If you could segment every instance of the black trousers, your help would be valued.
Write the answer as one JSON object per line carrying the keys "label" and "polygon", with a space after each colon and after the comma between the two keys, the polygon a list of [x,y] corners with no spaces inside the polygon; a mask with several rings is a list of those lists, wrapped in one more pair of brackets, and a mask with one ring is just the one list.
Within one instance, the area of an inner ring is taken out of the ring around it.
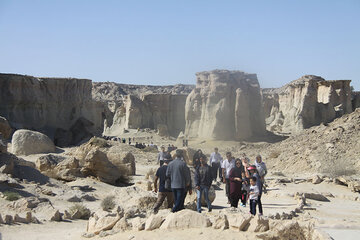
{"label": "black trousers", "polygon": [[226,192],[226,196],[228,197],[228,201],[231,202],[230,195],[230,179],[226,178],[225,181],[226,179],[226,190],[225,188]]}
{"label": "black trousers", "polygon": [[217,177],[219,171],[219,176],[220,178],[220,173],[219,169],[221,169],[220,167],[220,163],[212,163],[212,168],[211,166],[212,173],[212,177],[214,181],[215,179],[216,181]]}
{"label": "black trousers", "polygon": [[248,192],[245,190],[241,190],[241,201],[243,205],[246,205],[247,200],[247,196]]}
{"label": "black trousers", "polygon": [[250,212],[252,215],[256,215],[256,207],[258,204],[259,209],[259,213],[262,214],[263,214],[263,212],[261,200],[261,196],[260,194],[256,200],[250,199]]}
{"label": "black trousers", "polygon": [[240,201],[240,196],[236,194],[232,194],[232,196],[230,193],[230,201],[231,207],[233,207],[237,208],[238,207],[239,199]]}

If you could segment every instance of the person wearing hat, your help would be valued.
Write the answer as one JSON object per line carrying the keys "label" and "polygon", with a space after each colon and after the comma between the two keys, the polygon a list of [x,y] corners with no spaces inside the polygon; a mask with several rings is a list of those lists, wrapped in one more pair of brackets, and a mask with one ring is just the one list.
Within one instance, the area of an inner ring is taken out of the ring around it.
{"label": "person wearing hat", "polygon": [[259,214],[260,216],[263,215],[263,212],[261,200],[262,190],[263,184],[261,180],[261,178],[259,174],[255,165],[252,165],[248,167],[248,170],[251,176],[251,178],[255,178],[256,180],[256,185],[259,191],[258,195],[257,196],[256,202],[258,206],[259,210]]}

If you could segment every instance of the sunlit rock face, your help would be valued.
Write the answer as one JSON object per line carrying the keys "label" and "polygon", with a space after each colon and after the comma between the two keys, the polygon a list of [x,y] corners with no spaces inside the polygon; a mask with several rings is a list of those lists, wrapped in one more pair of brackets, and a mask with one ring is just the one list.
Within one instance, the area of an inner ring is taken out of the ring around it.
{"label": "sunlit rock face", "polygon": [[249,74],[239,71],[215,70],[213,71],[196,73],[197,83],[195,88],[189,95],[186,100],[185,113],[185,119],[186,123],[185,130],[185,135],[191,138],[195,138],[221,140],[242,140],[251,138],[251,137],[264,135],[265,131],[265,123],[262,106],[260,88],[256,74]]}

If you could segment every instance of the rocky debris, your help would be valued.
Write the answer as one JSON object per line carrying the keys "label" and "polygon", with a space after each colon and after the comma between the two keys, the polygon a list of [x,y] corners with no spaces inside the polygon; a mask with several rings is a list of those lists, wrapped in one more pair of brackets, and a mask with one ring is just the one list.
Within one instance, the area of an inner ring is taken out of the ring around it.
{"label": "rocky debris", "polygon": [[303,193],[303,195],[306,199],[310,199],[318,201],[329,202],[330,202],[330,200],[322,194],[318,193]]}
{"label": "rocky debris", "polygon": [[322,182],[323,180],[320,176],[316,175],[311,179],[311,182],[314,184],[318,184]]}
{"label": "rocky debris", "polygon": [[161,224],[164,222],[166,217],[170,212],[169,210],[161,210],[156,214],[151,214],[150,217],[148,217],[145,223],[145,230],[149,231],[160,228]]}
{"label": "rocky debris", "polygon": [[0,173],[10,174],[14,174],[14,169],[16,164],[15,163],[15,159],[12,155],[5,153],[0,153]]}
{"label": "rocky debris", "polygon": [[220,140],[241,140],[248,139],[255,136],[263,136],[265,133],[265,120],[262,106],[260,88],[256,74],[249,74],[239,71],[215,70],[213,71],[196,73],[197,81],[196,87],[187,97],[185,108],[185,118],[186,122],[185,131],[185,135],[191,138],[213,139]]}
{"label": "rocky debris", "polygon": [[224,230],[229,229],[229,223],[226,215],[225,214],[221,214],[218,216],[216,216],[212,224],[213,228],[215,229]]}
{"label": "rocky debris", "polygon": [[13,131],[9,123],[6,118],[5,118],[1,116],[0,117],[0,133],[5,140],[11,139],[10,138]]}
{"label": "rocky debris", "polygon": [[136,173],[136,166],[135,159],[134,155],[130,152],[123,151],[122,149],[116,146],[112,146],[114,147],[110,147],[106,153],[107,156],[110,162],[116,166],[118,168],[123,170],[124,166],[126,167],[128,171],[128,175],[135,175]]}
{"label": "rocky debris", "polygon": [[49,177],[61,180],[68,181],[73,181],[82,176],[80,172],[79,160],[73,157],[65,157],[49,154],[39,157],[36,161],[36,167],[40,172]]}
{"label": "rocky debris", "polygon": [[[303,173],[312,174],[322,174],[331,178],[335,178],[341,176],[347,176],[355,174],[360,171],[360,166],[359,162],[355,156],[360,156],[360,109],[358,108],[353,112],[336,119],[332,122],[328,124],[323,124],[306,129],[297,134],[294,134],[285,140],[272,144],[264,144],[256,151],[261,151],[264,159],[266,159],[266,164],[272,169],[282,169],[282,173],[289,174],[299,174]],[[326,145],[329,141],[333,146],[331,153]],[[243,151],[236,151],[240,154]],[[250,151],[246,154],[252,154]]]}
{"label": "rocky debris", "polygon": [[113,230],[118,231],[123,231],[121,232],[131,230],[132,226],[128,221],[126,217],[121,218],[115,225],[114,224]]}
{"label": "rocky debris", "polygon": [[13,202],[9,204],[10,207],[17,210],[25,211],[27,210],[36,208],[41,202],[39,198],[35,197],[25,197],[27,198],[22,198]]}
{"label": "rocky debris", "polygon": [[50,221],[58,221],[56,222],[62,221],[62,216],[60,212],[58,211],[60,210],[56,210],[56,212],[55,210],[52,216],[51,215]]}
{"label": "rocky debris", "polygon": [[335,179],[335,183],[338,184],[346,186],[354,192],[360,192],[360,180],[352,178],[352,177],[341,176],[336,178]]}
{"label": "rocky debris", "polygon": [[145,219],[140,217],[136,217],[132,219],[131,219],[129,224],[131,225],[133,230],[140,231],[145,230]]}
{"label": "rocky debris", "polygon": [[253,218],[252,218],[249,224],[250,224],[249,229],[248,227],[247,231],[254,232],[265,232],[269,230],[269,219],[265,218],[267,217],[258,216]]}
{"label": "rocky debris", "polygon": [[102,231],[111,230],[115,225],[121,218],[121,217],[122,216],[117,213],[97,212],[92,214],[88,221],[87,230],[88,233],[93,233],[97,235],[98,234]]}
{"label": "rocky debris", "polygon": [[33,154],[42,153],[55,152],[55,146],[49,137],[39,132],[22,129],[20,129],[15,132],[12,138],[12,153],[16,155],[29,155]]}
{"label": "rocky debris", "polygon": [[332,239],[328,235],[321,232],[317,229],[315,229],[313,225],[301,225],[296,221],[273,221],[270,225],[270,231],[256,235],[257,239],[270,240],[292,239],[303,240],[328,240]]}
{"label": "rocky debris", "polygon": [[240,213],[232,214],[227,214],[227,216],[229,223],[229,228],[236,231],[245,231],[248,229],[250,221],[254,217],[251,215],[252,214],[239,212]]}
{"label": "rocky debris", "polygon": [[95,149],[89,151],[84,160],[84,163],[82,168],[81,169],[81,173],[85,176],[92,176],[97,177],[100,181],[114,185],[115,185],[119,184],[119,180],[120,180],[122,175],[127,174],[125,173],[120,172],[120,170],[109,161],[105,153],[99,150]]}
{"label": "rocky debris", "polygon": [[278,89],[262,89],[264,110],[266,118],[267,130],[282,133],[296,133],[306,128],[322,123],[326,123],[331,121],[338,117],[352,112],[350,80],[327,81],[318,76],[310,75],[306,75]]}
{"label": "rocky debris", "polygon": [[211,223],[209,219],[204,215],[192,210],[191,210],[186,209],[175,213],[170,213],[165,219],[165,220],[161,226],[160,229],[164,230],[175,229],[193,228],[197,228],[210,227]]}
{"label": "rocky debris", "polygon": [[13,217],[10,215],[5,215],[4,219],[4,223],[9,225],[15,223],[13,221]]}

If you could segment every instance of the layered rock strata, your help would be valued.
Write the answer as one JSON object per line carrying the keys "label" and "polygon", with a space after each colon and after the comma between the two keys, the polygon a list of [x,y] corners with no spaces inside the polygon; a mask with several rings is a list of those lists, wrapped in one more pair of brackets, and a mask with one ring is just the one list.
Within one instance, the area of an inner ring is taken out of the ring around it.
{"label": "layered rock strata", "polygon": [[14,129],[29,129],[41,131],[53,138],[57,129],[68,130],[75,124],[78,119],[84,118],[92,122],[91,132],[96,133],[102,132],[103,124],[103,105],[92,100],[92,84],[91,80],[84,79],[64,78],[39,78],[28,76],[12,74],[0,74],[0,115],[6,118]]}
{"label": "layered rock strata", "polygon": [[239,71],[215,70],[213,71],[196,73],[197,81],[196,88],[190,93],[186,100],[185,113],[185,119],[186,123],[185,130],[185,135],[191,138],[211,139],[222,140],[244,140],[256,136],[260,136],[265,134],[265,122],[262,107],[262,101],[259,84],[256,74],[249,74]]}
{"label": "layered rock strata", "polygon": [[263,103],[266,120],[267,129],[270,131],[284,133],[295,133],[315,125],[329,122],[345,114],[352,112],[351,92],[350,85],[350,80],[345,80],[327,81],[320,77],[312,75],[306,75],[278,89],[263,89]]}

